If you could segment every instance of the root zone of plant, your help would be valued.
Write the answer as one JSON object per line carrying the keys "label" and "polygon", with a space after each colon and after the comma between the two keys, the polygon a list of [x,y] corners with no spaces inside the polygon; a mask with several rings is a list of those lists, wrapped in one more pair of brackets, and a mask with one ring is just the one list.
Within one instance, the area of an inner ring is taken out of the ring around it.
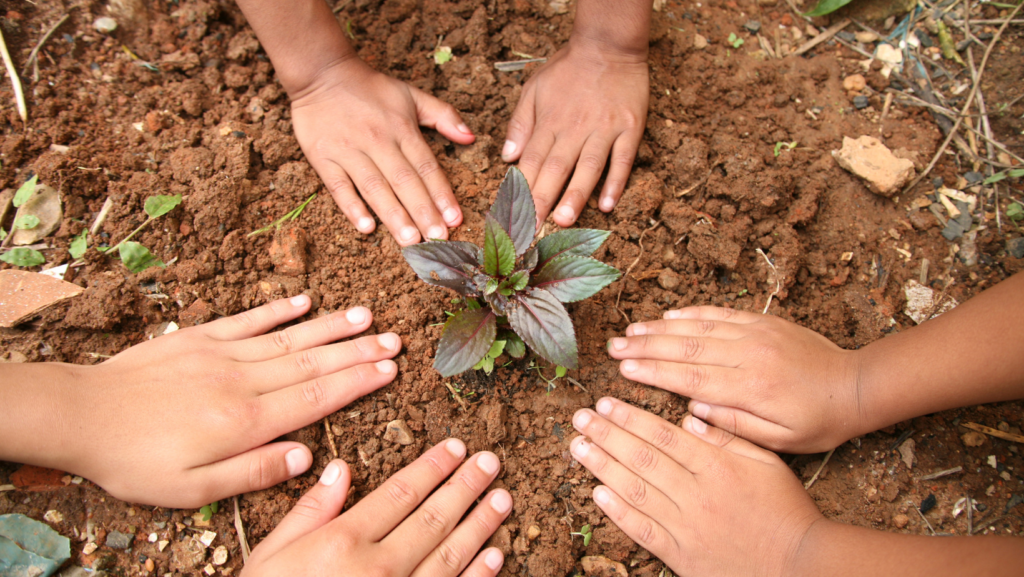
{"label": "root zone of plant", "polygon": [[[508,555],[503,575],[571,575],[584,555],[602,555],[625,564],[632,575],[660,575],[663,564],[624,536],[589,499],[596,480],[568,455],[572,413],[606,395],[620,398],[677,423],[684,416],[686,399],[623,379],[604,344],[627,327],[617,307],[633,321],[656,319],[668,308],[708,304],[759,312],[781,282],[768,313],[800,323],[851,349],[913,325],[903,313],[902,284],[919,276],[923,258],[932,263],[926,280],[961,301],[1023,268],[1003,247],[1018,231],[991,225],[978,235],[979,264],[969,267],[956,258],[931,214],[912,205],[929,183],[893,202],[872,194],[830,158],[845,136],[873,135],[925,167],[944,138],[927,112],[897,104],[881,119],[886,81],[874,68],[865,74],[876,91],[867,110],[856,111],[841,84],[847,75],[861,72],[859,55],[826,43],[805,57],[757,59],[725,42],[751,18],[776,28],[789,10],[748,3],[670,2],[655,16],[651,47],[651,106],[633,175],[620,205],[607,216],[590,203],[578,225],[613,231],[595,257],[629,274],[594,297],[568,307],[577,325],[581,367],[550,392],[526,360],[443,380],[430,366],[453,293],[419,283],[386,230],[362,237],[349,225],[302,156],[292,134],[287,98],[274,80],[273,70],[235,7],[207,0],[156,2],[109,40],[91,29],[101,3],[45,2],[3,19],[5,36],[19,64],[45,29],[67,12],[72,16],[43,48],[39,82],[27,83],[30,124],[22,127],[6,77],[0,93],[4,118],[0,186],[17,186],[29,170],[65,195],[65,219],[46,255],[50,262],[70,262],[65,248],[111,197],[114,205],[101,231],[116,242],[144,221],[143,202],[154,194],[183,194],[184,203],[135,238],[170,265],[131,276],[115,261],[93,255],[67,277],[88,290],[30,325],[0,333],[1,350],[34,360],[92,364],[150,336],[167,321],[189,326],[303,292],[313,299],[313,317],[356,305],[368,306],[376,316],[370,332],[394,331],[403,337],[396,382],[289,436],[310,446],[316,458],[309,474],[238,500],[251,547],[275,527],[331,459],[331,441],[353,470],[353,503],[431,446],[448,437],[461,437],[472,451],[493,450],[504,464],[495,486],[507,488],[516,500],[513,512],[491,541]],[[506,126],[529,72],[494,71],[492,62],[551,55],[568,37],[573,19],[543,2],[372,1],[349,4],[339,12],[364,60],[453,104],[478,136],[476,145],[456,147],[428,130],[425,136],[448,175],[466,217],[452,238],[480,243],[486,211],[507,168],[499,156]],[[809,491],[829,518],[891,532],[929,533],[915,507],[933,493],[939,505],[926,516],[937,532],[966,533],[966,519],[952,516],[953,503],[967,494],[988,508],[973,517],[993,522],[994,532],[1021,534],[1020,518],[1001,516],[1012,495],[1021,493],[1022,460],[1012,443],[989,437],[979,448],[963,446],[961,421],[1024,428],[1024,405],[1014,402],[949,411],[915,419],[840,446]],[[75,562],[142,575],[145,556],[154,560],[157,573],[199,573],[173,545],[161,553],[146,537],[161,522],[175,544],[197,531],[178,528],[194,511],[170,511],[118,502],[87,482],[47,493],[1,492],[0,513],[21,512],[40,519],[53,508],[65,517],[55,528],[72,538]],[[1023,67],[1019,29],[1011,29],[993,55],[992,93],[1013,100],[1013,71]],[[289,276],[274,264],[268,251],[273,238],[301,229],[308,238],[308,273]],[[136,529],[133,550],[81,554],[87,520],[102,534]],[[218,571],[238,574],[242,559],[227,505],[211,521],[231,559]],[[381,439],[387,422],[401,418],[414,431],[415,443],[402,447]],[[316,192],[300,216],[277,232],[246,236],[294,209]],[[824,455],[785,457],[804,482],[816,473]],[[911,429],[917,458],[909,469],[891,445]],[[966,170],[949,154],[931,173],[951,183]],[[440,67],[430,57],[442,34],[456,58]],[[1014,127],[1024,108],[1019,100],[993,128]],[[963,472],[927,482],[921,476],[958,465]],[[589,546],[569,535],[588,523],[594,528]],[[121,44],[160,70],[153,72],[125,55]],[[710,41],[704,50],[693,48],[697,32]],[[2,464],[0,484],[18,467]],[[775,156],[777,142],[799,143]],[[525,535],[533,524],[541,531],[532,543]],[[1020,139],[1005,142],[1021,154]],[[993,454],[1002,469],[987,466]]]}

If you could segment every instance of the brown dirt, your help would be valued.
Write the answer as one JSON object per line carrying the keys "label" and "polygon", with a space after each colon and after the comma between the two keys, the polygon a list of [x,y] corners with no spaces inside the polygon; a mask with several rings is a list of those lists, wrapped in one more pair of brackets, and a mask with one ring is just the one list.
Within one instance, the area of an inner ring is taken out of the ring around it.
{"label": "brown dirt", "polygon": [[[90,23],[105,10],[103,3],[59,1],[20,6],[0,20],[17,63],[65,10],[73,16],[44,47],[39,81],[27,83],[31,123],[21,126],[6,79],[0,89],[0,188],[18,186],[30,172],[60,189],[66,200],[65,219],[46,256],[51,263],[68,262],[69,239],[89,224],[108,196],[114,203],[102,237],[116,240],[142,222],[145,197],[180,192],[187,200],[137,239],[171,265],[135,275],[95,253],[67,279],[88,288],[81,297],[48,311],[35,323],[0,333],[0,351],[34,360],[90,364],[146,338],[163,321],[189,326],[302,292],[313,297],[313,317],[357,304],[375,312],[373,332],[396,331],[404,342],[397,381],[328,418],[340,453],[352,466],[357,497],[364,495],[431,445],[450,435],[465,439],[471,451],[492,450],[504,461],[497,485],[512,492],[516,508],[493,540],[509,555],[503,575],[563,576],[578,570],[583,555],[602,555],[626,563],[633,575],[658,575],[663,565],[620,533],[589,500],[594,479],[568,456],[572,412],[610,394],[674,421],[682,417],[686,399],[625,381],[603,345],[627,326],[614,301],[631,320],[653,319],[667,308],[707,303],[760,312],[773,286],[760,247],[777,265],[784,286],[770,312],[820,332],[844,347],[859,347],[913,324],[903,313],[902,283],[918,278],[922,258],[931,261],[930,283],[953,279],[949,293],[960,301],[1024,268],[1003,249],[1007,239],[1021,234],[1005,224],[1001,234],[990,220],[978,236],[979,264],[967,267],[952,251],[931,214],[913,205],[936,175],[951,183],[970,167],[948,155],[924,184],[895,202],[875,196],[829,157],[845,136],[874,135],[924,166],[943,138],[928,114],[898,105],[880,120],[881,98],[873,92],[870,109],[856,111],[841,84],[846,75],[862,71],[853,52],[825,44],[806,57],[758,59],[742,23],[757,17],[771,31],[789,14],[782,3],[762,10],[755,1],[701,4],[672,0],[655,17],[651,55],[651,107],[636,167],[621,205],[610,215],[586,209],[579,224],[614,232],[597,257],[624,270],[640,256],[630,276],[569,310],[577,322],[582,369],[571,374],[587,391],[562,382],[550,394],[523,362],[498,369],[491,378],[471,372],[450,381],[471,403],[463,412],[430,364],[450,293],[419,283],[386,232],[361,237],[348,224],[300,153],[291,131],[289,106],[269,64],[235,6],[210,0],[158,2],[111,38],[100,37]],[[360,55],[371,64],[456,105],[480,139],[473,147],[454,146],[433,132],[425,134],[450,179],[467,218],[453,238],[478,242],[485,212],[507,167],[498,156],[506,125],[528,73],[497,73],[491,62],[514,59],[513,50],[545,57],[566,41],[573,20],[539,0],[480,3],[433,0],[359,0],[339,13],[341,23],[351,21]],[[858,525],[905,533],[929,532],[914,506],[933,493],[939,505],[926,516],[936,531],[964,534],[967,522],[950,514],[955,500],[969,494],[986,507],[987,532],[1022,534],[1020,517],[1001,518],[1011,494],[1021,494],[1024,463],[1012,443],[988,437],[980,447],[965,447],[959,421],[1024,428],[1024,403],[1013,402],[943,412],[896,425],[839,447],[810,492],[827,516]],[[54,528],[73,538],[76,562],[141,575],[146,557],[154,559],[158,573],[198,573],[187,554],[191,511],[170,511],[118,502],[87,481],[47,492],[0,492],[0,513],[21,512],[40,519],[52,508],[65,516]],[[317,423],[290,436],[309,445],[316,457],[312,472],[275,488],[239,498],[251,545],[259,542],[313,483],[330,456],[324,426]],[[1022,37],[1012,30],[993,58],[989,108],[1019,95]],[[278,235],[306,239],[305,264],[271,246],[276,235],[245,236],[291,209],[318,192],[297,223]],[[131,553],[108,550],[81,556],[87,521],[99,531],[135,531]],[[995,120],[996,136],[1022,154],[1020,101]],[[212,521],[236,574],[242,562],[228,513]],[[417,440],[405,448],[381,440],[386,422],[407,418]],[[893,441],[912,429],[917,459],[910,469],[892,449]],[[786,457],[802,480],[814,474],[823,455]],[[428,57],[442,34],[456,59],[439,68]],[[597,527],[588,548],[568,534],[587,523]],[[928,482],[917,480],[926,473],[960,465],[963,473]],[[149,71],[126,57],[122,43],[161,71]],[[163,553],[146,540],[151,532],[173,542]],[[739,51],[726,46],[730,31],[748,39]],[[0,463],[0,484],[7,483],[18,465]],[[867,83],[877,91],[888,82],[871,70]],[[774,144],[797,141],[797,149],[773,155]],[[711,42],[703,51],[692,48],[695,31]],[[527,542],[526,529],[536,523],[542,530],[537,541]]]}

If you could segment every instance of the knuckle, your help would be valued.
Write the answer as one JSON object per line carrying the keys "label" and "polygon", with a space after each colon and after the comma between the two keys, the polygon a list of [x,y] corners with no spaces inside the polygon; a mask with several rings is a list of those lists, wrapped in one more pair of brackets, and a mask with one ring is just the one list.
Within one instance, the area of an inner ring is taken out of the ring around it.
{"label": "knuckle", "polygon": [[403,478],[395,476],[391,479],[387,486],[386,495],[395,503],[402,507],[408,508],[417,505],[420,501],[419,496],[411,484]]}
{"label": "knuckle", "polygon": [[361,189],[364,195],[369,196],[378,196],[386,193],[388,187],[383,177],[378,174],[372,174],[363,179]]}
{"label": "knuckle", "polygon": [[687,361],[698,359],[703,351],[704,343],[701,339],[690,337],[680,337],[677,342],[679,356],[680,360]]}
{"label": "knuckle", "polygon": [[264,453],[255,458],[250,460],[248,471],[248,480],[249,486],[253,489],[260,489],[269,486],[274,480],[273,476],[274,467],[271,461],[271,456]]}
{"label": "knuckle", "polygon": [[458,571],[462,568],[465,557],[465,551],[458,547],[452,543],[443,543],[437,550],[437,558],[442,565],[453,573]]}
{"label": "knuckle", "polygon": [[648,492],[647,483],[642,479],[637,477],[632,481],[631,481],[627,489],[626,496],[634,506],[641,507],[645,505],[648,499]]}
{"label": "knuckle", "polygon": [[627,169],[633,166],[634,158],[633,154],[621,153],[616,153],[611,156],[611,164],[616,167]]}
{"label": "knuckle", "polygon": [[386,222],[402,224],[405,219],[406,215],[405,209],[401,205],[396,204],[386,210],[384,218]]}
{"label": "knuckle", "polygon": [[315,376],[321,374],[320,370],[323,364],[320,353],[316,348],[298,352],[295,356],[295,363],[300,374],[310,376]]}
{"label": "knuckle", "polygon": [[647,472],[656,468],[658,460],[653,448],[647,444],[642,444],[634,450],[631,460],[634,470],[638,472]]}
{"label": "knuckle", "polygon": [[596,443],[600,445],[605,442],[610,433],[610,427],[606,424],[597,420],[593,420],[587,435]]}
{"label": "knuckle", "polygon": [[434,537],[439,538],[447,534],[451,521],[450,517],[436,507],[427,505],[429,506],[424,507],[420,515],[421,523],[430,534]]}
{"label": "knuckle", "polygon": [[471,493],[478,494],[483,488],[481,486],[480,479],[473,475],[465,472],[463,472],[456,476],[456,481]]}
{"label": "knuckle", "polygon": [[391,180],[396,187],[403,187],[414,182],[418,177],[417,173],[410,167],[402,167],[397,169],[392,173]]}
{"label": "knuckle", "polygon": [[271,333],[272,344],[274,348],[283,353],[289,353],[293,350],[294,344],[294,339],[291,330],[287,329]]}
{"label": "knuckle", "polygon": [[698,334],[702,335],[706,335],[712,333],[716,327],[715,321],[709,320],[697,320],[697,330]]}
{"label": "knuckle", "polygon": [[596,172],[599,172],[603,170],[605,163],[607,157],[595,154],[584,154],[579,159],[577,163],[577,167]]}
{"label": "knuckle", "polygon": [[683,378],[686,389],[690,394],[690,396],[699,396],[699,393],[706,387],[708,380],[708,374],[706,368],[700,365],[688,365],[684,370]]}
{"label": "knuckle", "polygon": [[636,525],[636,541],[642,546],[649,549],[656,539],[656,531],[652,522],[647,519],[640,519]]}
{"label": "knuckle", "polygon": [[535,171],[541,167],[544,162],[544,158],[541,154],[531,151],[529,152],[524,152],[519,160],[519,164],[527,167]]}
{"label": "knuckle", "polygon": [[738,310],[726,307],[721,309],[721,317],[726,320],[738,315]]}
{"label": "knuckle", "polygon": [[416,166],[416,171],[419,176],[424,179],[436,173],[440,170],[440,165],[435,159],[431,158],[421,162]]}
{"label": "knuckle", "polygon": [[569,171],[570,167],[566,159],[560,156],[549,156],[544,163],[543,170],[548,173],[558,175],[564,175]]}
{"label": "knuckle", "polygon": [[652,431],[651,438],[651,444],[660,450],[666,451],[674,449],[677,446],[678,438],[676,433],[670,425],[660,424]]}
{"label": "knuckle", "polygon": [[336,175],[329,175],[323,182],[333,196],[338,196],[351,191],[353,187],[350,181],[346,178]]}
{"label": "knuckle", "polygon": [[326,404],[327,398],[326,388],[321,379],[314,379],[302,385],[302,394],[304,399],[309,406],[313,408],[321,408]]}
{"label": "knuckle", "polygon": [[234,321],[244,329],[249,331],[254,330],[259,326],[259,314],[256,309],[252,309],[231,317],[236,320]]}
{"label": "knuckle", "polygon": [[519,134],[527,132],[529,129],[528,123],[524,122],[522,118],[515,114],[509,122],[509,129],[508,133],[510,137],[514,134]]}

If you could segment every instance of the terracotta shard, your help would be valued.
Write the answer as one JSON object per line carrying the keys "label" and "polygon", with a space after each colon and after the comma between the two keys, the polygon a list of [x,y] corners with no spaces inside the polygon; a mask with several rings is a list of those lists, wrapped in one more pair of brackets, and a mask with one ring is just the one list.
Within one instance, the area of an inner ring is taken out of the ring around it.
{"label": "terracotta shard", "polygon": [[0,327],[7,328],[13,327],[52,305],[80,294],[84,289],[77,285],[37,273],[9,269],[0,271]]}

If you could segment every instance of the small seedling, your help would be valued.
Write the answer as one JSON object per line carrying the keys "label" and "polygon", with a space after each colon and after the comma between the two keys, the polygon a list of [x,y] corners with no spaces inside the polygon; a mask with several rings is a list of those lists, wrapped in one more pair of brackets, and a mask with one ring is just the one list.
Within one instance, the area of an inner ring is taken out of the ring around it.
{"label": "small seedling", "polygon": [[75,237],[70,244],[69,249],[69,253],[73,259],[77,259],[81,258],[88,248],[88,239],[87,241],[88,230],[82,230],[80,234]]}
{"label": "small seedling", "polygon": [[0,255],[0,261],[6,262],[15,266],[24,267],[38,266],[46,262],[45,257],[38,251],[28,248],[21,247],[15,248]]}
{"label": "small seedling", "polygon": [[13,199],[13,205],[16,209],[21,206],[30,199],[35,192],[38,182],[38,175],[35,175],[24,183],[22,185],[17,191]]}
{"label": "small seedling", "polygon": [[1016,222],[1019,221],[1024,220],[1024,207],[1020,203],[1014,202],[1007,207],[1006,212],[1007,217]]}
{"label": "small seedling", "polygon": [[779,156],[782,150],[792,150],[799,144],[795,141],[787,143],[785,142],[776,142],[774,149],[774,156],[777,157]]}
{"label": "small seedling", "polygon": [[213,515],[217,513],[219,509],[219,501],[215,501],[210,504],[201,507],[199,512],[203,515],[203,521],[209,521]]}
{"label": "small seedling", "polygon": [[[403,248],[403,255],[420,279],[429,284],[454,290],[466,298],[467,308],[454,314],[445,324],[433,366],[446,378],[472,368],[487,355],[496,339],[506,340],[506,352],[515,333],[524,344],[521,352],[525,355],[525,346],[553,364],[574,369],[578,367],[577,345],[572,322],[562,303],[579,301],[591,296],[621,276],[620,271],[588,256],[600,247],[610,233],[606,231],[583,229],[562,230],[546,236],[531,248],[536,232],[536,208],[524,174],[513,166],[502,182],[496,199],[485,219],[483,249],[468,242],[435,240]],[[483,299],[487,306],[482,306],[476,299]]]}
{"label": "small seedling", "polygon": [[735,49],[739,48],[746,42],[742,38],[738,37],[735,33],[730,33],[726,41]]}
{"label": "small seedling", "polygon": [[547,367],[540,367],[531,361],[529,369],[532,370],[536,370],[540,378],[546,382],[546,391],[549,395],[557,386],[556,382],[558,378],[564,378],[567,374],[567,368],[563,366],[555,366],[555,378],[549,379],[543,374],[543,370]]}
{"label": "small seedling", "polygon": [[447,46],[440,46],[434,51],[433,56],[434,62],[439,66],[444,64],[448,62],[452,59],[452,49]]}
{"label": "small seedling", "polygon": [[489,350],[479,362],[471,368],[475,370],[482,370],[489,376],[493,371],[495,359],[502,354],[505,348],[507,341],[503,340],[495,340],[492,344]]}
{"label": "small seedling", "polygon": [[1024,168],[1019,168],[1015,169],[1009,169],[998,172],[990,176],[983,181],[983,185],[987,185],[1002,181],[1007,178],[1019,178],[1024,177]]}
{"label": "small seedling", "polygon": [[248,234],[247,237],[251,237],[273,229],[278,230],[285,222],[294,221],[299,217],[305,208],[317,195],[314,193],[296,208],[290,211],[283,216],[266,226],[256,230]]}
{"label": "small seedling", "polygon": [[[118,243],[110,247],[97,247],[96,250],[105,254],[111,254],[116,250],[120,259],[129,271],[133,273],[138,273],[150,267],[155,266],[165,268],[165,264],[140,243],[130,241],[135,235],[152,222],[177,207],[182,202],[182,195],[158,195],[147,198],[144,204],[144,210],[149,218]],[[69,248],[69,253],[78,260],[88,249],[88,242],[87,231],[83,231],[74,238]]]}
{"label": "small seedling", "polygon": [[570,532],[571,537],[577,536],[581,536],[583,539],[583,543],[584,547],[588,547],[593,535],[591,525],[588,524],[583,526],[579,532]]}

